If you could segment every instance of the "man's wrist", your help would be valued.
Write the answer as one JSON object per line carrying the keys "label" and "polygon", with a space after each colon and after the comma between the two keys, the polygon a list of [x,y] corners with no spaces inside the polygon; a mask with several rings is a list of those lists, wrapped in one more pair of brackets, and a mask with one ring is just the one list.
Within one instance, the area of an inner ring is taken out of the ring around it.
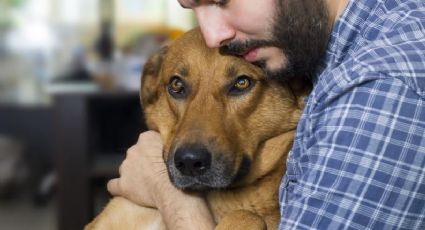
{"label": "man's wrist", "polygon": [[161,193],[165,197],[156,197],[156,203],[158,210],[159,210],[168,229],[175,230],[186,229],[184,230],[197,229],[204,230],[214,229],[215,223],[212,215],[203,197],[196,193],[187,193],[172,187],[174,188],[166,188]]}

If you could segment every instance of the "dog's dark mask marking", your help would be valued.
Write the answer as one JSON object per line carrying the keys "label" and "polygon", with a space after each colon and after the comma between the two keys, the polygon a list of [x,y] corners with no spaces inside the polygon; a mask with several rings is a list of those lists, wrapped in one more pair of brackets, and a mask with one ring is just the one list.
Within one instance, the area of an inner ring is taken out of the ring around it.
{"label": "dog's dark mask marking", "polygon": [[251,160],[248,156],[244,155],[238,172],[232,183],[237,183],[245,177],[249,172],[251,168]]}

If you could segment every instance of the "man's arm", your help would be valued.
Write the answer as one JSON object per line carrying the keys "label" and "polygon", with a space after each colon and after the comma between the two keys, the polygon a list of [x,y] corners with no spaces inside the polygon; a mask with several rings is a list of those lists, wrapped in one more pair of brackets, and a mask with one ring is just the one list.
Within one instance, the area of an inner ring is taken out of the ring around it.
{"label": "man's arm", "polygon": [[378,76],[375,80],[371,80],[342,91],[329,92],[333,97],[312,110],[305,124],[306,131],[299,144],[303,150],[295,149],[293,156],[289,158],[288,173],[281,187],[281,222],[280,229],[424,229],[425,199],[425,103],[419,94],[395,77]]}
{"label": "man's arm", "polygon": [[163,145],[160,136],[157,132],[149,131],[141,134],[137,143],[128,150],[126,158],[120,167],[120,178],[113,179],[108,184],[108,189],[111,194],[117,196],[122,196],[130,200],[139,205],[158,208],[165,223],[168,229],[173,230],[183,229],[187,230],[192,229],[213,229],[215,224],[211,214],[204,199],[197,194],[189,194],[175,188],[170,182],[162,156]]}
{"label": "man's arm", "polygon": [[189,229],[198,230],[207,230],[214,229],[215,225],[213,218],[210,212],[204,199],[197,195],[192,194],[192,195],[184,193],[181,191],[173,189],[175,194],[166,194],[167,197],[159,200],[158,207],[162,217],[165,222],[167,229],[174,230],[191,230]]}

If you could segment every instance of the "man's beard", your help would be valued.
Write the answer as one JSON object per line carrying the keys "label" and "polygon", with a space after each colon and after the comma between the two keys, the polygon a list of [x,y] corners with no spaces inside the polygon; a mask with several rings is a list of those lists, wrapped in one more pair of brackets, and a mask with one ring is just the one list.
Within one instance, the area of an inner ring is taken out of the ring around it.
{"label": "man's beard", "polygon": [[324,0],[277,0],[277,11],[272,26],[272,38],[269,40],[259,40],[237,41],[232,42],[221,48],[222,53],[237,55],[241,56],[249,50],[258,47],[275,47],[280,48],[287,59],[286,65],[278,69],[270,70],[266,64],[266,60],[260,60],[252,63],[263,68],[268,76],[277,80],[284,81],[294,76],[310,76],[315,70],[327,46],[329,35],[329,23],[327,7]]}

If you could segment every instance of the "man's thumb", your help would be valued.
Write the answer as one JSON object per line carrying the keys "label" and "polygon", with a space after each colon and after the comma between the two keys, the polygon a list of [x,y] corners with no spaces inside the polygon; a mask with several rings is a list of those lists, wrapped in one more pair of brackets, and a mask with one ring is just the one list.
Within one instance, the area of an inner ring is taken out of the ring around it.
{"label": "man's thumb", "polygon": [[121,193],[121,188],[119,182],[119,178],[117,178],[110,180],[107,184],[107,189],[111,195],[116,196],[117,196],[121,195],[122,191]]}

